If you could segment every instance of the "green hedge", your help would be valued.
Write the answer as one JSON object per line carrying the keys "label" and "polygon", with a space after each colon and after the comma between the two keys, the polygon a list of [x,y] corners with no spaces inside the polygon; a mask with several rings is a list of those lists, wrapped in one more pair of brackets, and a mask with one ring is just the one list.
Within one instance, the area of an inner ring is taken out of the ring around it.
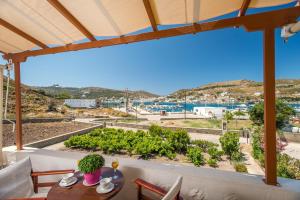
{"label": "green hedge", "polygon": [[190,138],[186,131],[182,130],[178,130],[162,129],[161,127],[153,125],[150,128],[148,132],[139,130],[135,132],[130,130],[126,131],[122,129],[106,128],[100,129],[96,129],[92,131],[88,134],[79,136],[73,136],[64,143],[66,147],[73,148],[80,148],[90,150],[100,150],[107,154],[111,154],[125,152],[129,154],[129,155],[136,154],[140,155],[142,158],[147,159],[152,156],[157,155],[161,156],[165,156],[171,159],[175,158],[176,153],[185,153],[190,142]]}
{"label": "green hedge", "polygon": [[203,153],[208,153],[210,157],[208,164],[213,167],[217,167],[217,162],[221,160],[221,157],[225,152],[218,150],[218,144],[203,140],[196,140],[192,142],[187,132],[180,129],[174,130],[162,128],[156,125],[152,125],[147,132],[140,130],[136,131],[120,129],[108,128],[96,129],[87,134],[78,136],[73,136],[63,143],[69,148],[78,148],[93,151],[103,151],[103,153],[108,154],[125,153],[129,155],[138,155],[144,159],[148,159],[154,156],[166,157],[173,160],[177,154],[183,154],[196,166],[200,166],[205,164],[205,159]]}

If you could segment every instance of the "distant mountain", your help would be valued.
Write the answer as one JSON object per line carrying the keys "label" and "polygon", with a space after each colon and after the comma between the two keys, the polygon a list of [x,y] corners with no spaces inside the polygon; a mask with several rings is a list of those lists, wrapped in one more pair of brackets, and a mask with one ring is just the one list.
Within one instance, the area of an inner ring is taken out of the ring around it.
{"label": "distant mountain", "polygon": [[[183,90],[179,90],[169,95],[168,97],[171,98],[183,99],[186,94],[190,99],[195,100],[205,100],[213,102],[219,101],[220,102],[226,102],[228,98],[234,99],[234,100],[242,102],[251,101],[255,101],[259,100],[263,98],[263,83],[250,80],[235,80],[231,81],[228,81],[212,83],[200,86],[196,88],[189,89]],[[290,101],[300,101],[300,79],[280,79],[276,81],[276,97]]]}
{"label": "distant mountain", "polygon": [[[70,87],[62,87],[58,85],[52,85],[54,86],[42,87],[30,87],[33,89],[40,92],[44,92],[45,95],[51,96],[57,98],[75,98],[82,99],[87,98],[91,99],[104,97],[111,98],[116,98],[125,97],[126,95],[126,91],[110,89],[98,87],[86,87],[82,88]],[[139,91],[128,91],[129,97],[132,98],[151,98],[158,97],[158,95],[154,94],[151,93],[146,91],[141,90]]]}

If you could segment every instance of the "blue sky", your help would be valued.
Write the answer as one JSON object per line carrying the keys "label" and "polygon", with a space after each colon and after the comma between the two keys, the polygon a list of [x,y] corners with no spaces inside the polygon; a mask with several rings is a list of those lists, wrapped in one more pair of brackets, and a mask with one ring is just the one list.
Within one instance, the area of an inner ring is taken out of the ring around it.
{"label": "blue sky", "polygon": [[[189,35],[131,44],[67,53],[29,58],[26,63],[21,64],[22,82],[25,84],[39,86],[46,86],[54,84],[59,84],[63,86],[72,86],[76,87],[95,86],[117,89],[146,90],[157,94],[166,95],[178,89],[195,87],[212,82],[229,80],[246,79],[261,81],[263,77],[262,42],[262,34],[258,32],[250,33],[243,30],[243,28],[235,29],[231,28],[216,31],[200,33],[193,35]],[[288,43],[284,44],[280,36],[279,28],[276,32],[276,78],[300,78],[300,36],[299,34],[289,39]],[[5,62],[0,59],[0,63]]]}

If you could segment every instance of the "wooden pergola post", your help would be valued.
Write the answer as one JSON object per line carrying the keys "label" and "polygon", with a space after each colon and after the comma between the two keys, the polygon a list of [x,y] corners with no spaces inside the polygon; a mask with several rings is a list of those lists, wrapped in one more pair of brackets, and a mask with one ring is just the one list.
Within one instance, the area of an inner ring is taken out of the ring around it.
{"label": "wooden pergola post", "polygon": [[22,139],[22,118],[21,99],[21,86],[20,67],[20,62],[14,62],[14,66],[15,84],[15,93],[16,103],[15,107],[16,117],[15,115],[16,121],[16,142],[17,150],[22,150],[23,146]]}
{"label": "wooden pergola post", "polygon": [[263,32],[264,38],[263,42],[264,50],[264,108],[264,125],[265,163],[265,180],[266,184],[273,185],[277,185],[277,172],[276,149],[276,123],[275,90],[275,46],[274,27],[270,28],[266,28]]}

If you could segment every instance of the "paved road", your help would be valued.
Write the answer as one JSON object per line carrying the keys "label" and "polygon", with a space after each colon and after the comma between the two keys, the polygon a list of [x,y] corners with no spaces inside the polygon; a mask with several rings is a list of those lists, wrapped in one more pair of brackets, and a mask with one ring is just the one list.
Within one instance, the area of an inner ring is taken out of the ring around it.
{"label": "paved road", "polygon": [[286,149],[282,152],[285,153],[291,156],[292,157],[299,159],[300,159],[300,144],[298,143],[291,142],[284,148]]}

